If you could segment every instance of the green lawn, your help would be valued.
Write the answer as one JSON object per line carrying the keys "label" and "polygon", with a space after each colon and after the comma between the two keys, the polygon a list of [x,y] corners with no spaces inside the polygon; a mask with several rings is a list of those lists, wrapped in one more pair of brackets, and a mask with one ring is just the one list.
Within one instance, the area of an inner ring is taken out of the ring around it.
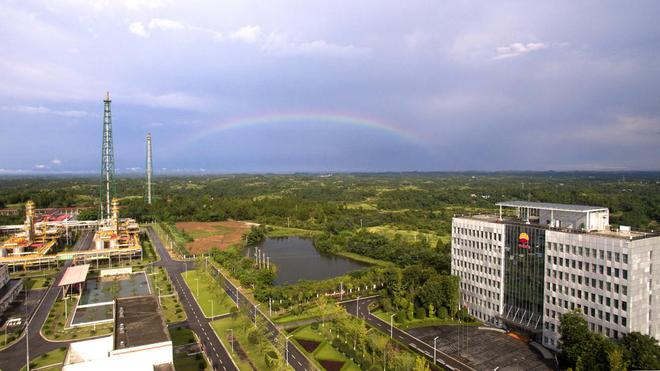
{"label": "green lawn", "polygon": [[370,232],[384,235],[390,239],[394,238],[397,233],[403,238],[412,242],[415,238],[419,239],[426,238],[431,246],[434,247],[439,239],[443,241],[443,243],[448,243],[452,238],[448,235],[438,235],[434,233],[419,232],[412,230],[397,229],[396,227],[388,225],[384,225],[380,226],[377,226],[365,228]]}
{"label": "green lawn", "polygon": [[308,237],[313,237],[318,234],[322,233],[321,231],[311,230],[296,228],[291,228],[276,226],[269,225],[268,227],[272,229],[268,233],[268,237],[287,237],[291,236]]}
{"label": "green lawn", "polygon": [[272,318],[273,322],[278,324],[282,324],[314,318],[321,316],[318,307],[314,306],[305,309],[301,314],[285,314],[278,317]]}
{"label": "green lawn", "polygon": [[369,264],[381,266],[386,267],[394,266],[395,264],[391,262],[372,258],[355,253],[339,251],[334,253],[334,254],[348,258],[357,261]]}
{"label": "green lawn", "polygon": [[[48,371],[61,370],[63,361],[66,354],[67,348],[65,345],[55,350],[42,355],[30,361],[30,370],[34,369],[39,368],[44,371]],[[54,365],[56,366],[45,368],[41,368],[50,365]],[[21,370],[25,370],[27,369],[24,365]]]}
{"label": "green lawn", "polygon": [[[320,331],[313,329],[311,325],[307,325],[298,328],[293,334],[293,340],[307,340],[316,341],[321,344],[316,348],[312,354],[308,353],[302,346],[299,346],[300,350],[304,352],[311,359],[317,362],[320,360],[327,360],[344,362],[343,371],[348,370],[360,370],[359,366],[349,359],[343,354],[333,347]],[[315,363],[319,369],[323,369],[320,363]],[[327,327],[330,324],[326,324]]]}
{"label": "green lawn", "polygon": [[[252,328],[251,321],[242,315],[239,315],[234,318],[230,317],[224,318],[211,322],[212,327],[234,360],[241,370],[252,370],[250,362],[259,370],[265,370],[269,369],[265,363],[264,355],[260,350],[257,345],[251,344],[248,340],[248,331]],[[240,359],[236,352],[232,353],[229,338],[231,332],[230,329],[233,329],[235,351],[240,346],[247,355],[248,359]]]}
{"label": "green lawn", "polygon": [[[432,326],[449,325],[458,325],[460,321],[450,318],[442,319],[435,317],[430,318],[420,319],[414,319],[410,321],[407,321],[403,324],[396,321],[396,317],[394,320],[394,325],[399,328],[404,329],[420,327]],[[384,312],[381,310],[376,310],[371,313],[379,318],[389,324],[391,315],[395,312]],[[479,322],[460,322],[461,325],[478,326],[482,324]]]}
{"label": "green lawn", "polygon": [[36,289],[48,287],[52,282],[52,278],[51,277],[37,276],[38,277],[34,277],[26,278],[24,282],[24,287],[29,290],[32,289]]}
{"label": "green lawn", "polygon": [[236,306],[217,281],[209,274],[202,270],[191,270],[181,274],[184,280],[190,289],[204,313],[206,317],[216,316],[220,314],[230,313],[231,308]]}
{"label": "green lawn", "polygon": [[[57,300],[53,306],[42,328],[42,332],[45,337],[50,340],[78,340],[96,336],[105,335],[112,333],[112,323],[99,324],[95,326],[89,326],[69,328],[65,329],[66,318],[65,317],[65,301],[61,300]],[[68,308],[67,313],[69,317],[73,315],[73,309],[74,299],[68,299],[67,304]]]}
{"label": "green lawn", "polygon": [[152,272],[150,267],[146,269],[150,282],[152,292],[157,295],[160,293],[161,297],[161,309],[165,318],[167,323],[175,323],[183,321],[186,319],[186,315],[176,296],[172,295],[174,290],[171,284],[168,280],[168,275],[164,268],[155,266]]}

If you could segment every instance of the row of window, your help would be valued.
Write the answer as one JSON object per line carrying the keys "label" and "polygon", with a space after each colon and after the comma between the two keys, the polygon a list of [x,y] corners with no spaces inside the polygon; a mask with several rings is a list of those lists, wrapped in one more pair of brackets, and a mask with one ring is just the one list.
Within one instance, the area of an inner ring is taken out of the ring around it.
{"label": "row of window", "polygon": [[485,251],[488,251],[497,253],[501,253],[501,247],[493,244],[476,241],[458,238],[454,238],[454,245],[464,246]]}
{"label": "row of window", "polygon": [[486,308],[489,310],[495,311],[499,314],[499,304],[495,304],[483,299],[478,298],[475,296],[470,295],[466,295],[462,298],[465,302],[473,305],[468,305],[468,307],[473,309],[473,312],[475,307],[480,308]]}
{"label": "row of window", "polygon": [[500,292],[491,291],[487,289],[475,286],[469,283],[461,282],[460,287],[464,293],[478,294],[484,297],[488,297],[489,299],[493,299],[499,302],[500,300]]}
{"label": "row of window", "polygon": [[477,264],[461,260],[461,259],[454,258],[452,263],[456,266],[461,267],[472,272],[477,273],[482,273],[491,275],[495,275],[500,278],[501,274],[501,270],[483,265],[481,264]]}
{"label": "row of window", "polygon": [[461,234],[479,238],[485,238],[491,240],[502,241],[502,233],[490,232],[482,231],[469,228],[459,227],[453,227],[453,235]]}
{"label": "row of window", "polygon": [[[566,309],[574,310],[576,308],[580,309],[580,308],[584,307],[584,314],[589,314],[588,310],[591,309],[592,316],[594,316],[594,309],[587,306],[582,306],[580,303],[576,304],[571,301],[553,297],[546,295],[546,303],[548,304],[552,303],[554,305],[561,307],[563,306]],[[619,309],[619,303],[621,311],[627,312],[627,302],[622,300],[622,301],[615,299],[605,298],[605,304],[603,304],[603,297],[599,295],[599,299],[598,303],[601,305],[604,305],[611,308]],[[602,319],[602,311],[598,309],[599,315],[599,319]],[[608,320],[609,322],[609,312],[606,311]],[[593,304],[597,301],[592,300]],[[592,293],[592,298],[594,296]]]}
{"label": "row of window", "polygon": [[621,269],[616,267],[606,266],[599,264],[584,262],[571,259],[547,255],[547,263],[559,266],[581,270],[588,272],[597,273],[602,275],[606,274],[611,277],[627,279],[628,275],[627,269]]}
{"label": "row of window", "polygon": [[628,263],[628,255],[617,252],[608,251],[585,247],[552,242],[547,242],[547,250],[570,253],[576,255],[589,258],[591,257],[609,261]]}
{"label": "row of window", "polygon": [[476,283],[480,283],[485,285],[489,287],[495,287],[500,288],[500,282],[495,280],[478,275],[471,273],[465,272],[458,270],[454,270],[454,274],[459,276],[464,280],[469,280]]}
{"label": "row of window", "polygon": [[[627,285],[620,285],[617,283],[607,282],[593,278],[571,275],[570,276],[570,282],[576,283],[577,278],[577,285],[583,285],[583,287],[589,287],[616,294],[620,293],[627,296]],[[560,293],[562,286],[558,283],[553,283],[546,281],[546,289],[554,291],[557,291],[557,285]],[[564,277],[567,282],[569,279],[569,274],[560,274],[563,272],[559,272],[560,281]],[[569,288],[565,287],[565,294]],[[548,277],[550,277],[550,272],[548,272]],[[554,273],[552,277],[556,277]],[[571,296],[576,296],[572,294]]]}

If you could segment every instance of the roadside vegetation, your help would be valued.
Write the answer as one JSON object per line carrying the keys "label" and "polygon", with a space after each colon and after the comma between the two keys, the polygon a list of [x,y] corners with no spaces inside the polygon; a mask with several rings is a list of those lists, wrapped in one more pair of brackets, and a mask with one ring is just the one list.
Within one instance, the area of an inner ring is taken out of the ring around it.
{"label": "roadside vegetation", "polygon": [[176,370],[183,371],[211,370],[208,363],[199,351],[198,339],[195,333],[190,329],[186,327],[178,327],[173,329],[169,329],[170,336],[172,340],[174,356],[173,356],[174,366]]}
{"label": "roadside vegetation", "polygon": [[[67,350],[67,346],[63,346],[52,351],[39,356],[35,358],[30,361],[30,369],[33,370],[37,369],[41,371],[54,371],[61,370],[63,365],[64,359],[66,355]],[[23,366],[22,370],[27,370],[27,366]]]}
{"label": "roadside vegetation", "polygon": [[149,267],[146,271],[150,281],[150,286],[154,295],[159,296],[161,310],[165,319],[168,324],[181,322],[186,319],[186,315],[180,303],[166,270],[162,267],[158,267],[154,266],[153,269]]}
{"label": "roadside vegetation", "polygon": [[189,288],[206,317],[216,316],[229,313],[236,306],[231,299],[220,285],[210,274],[203,270],[203,264],[200,269],[190,270],[180,274]]}

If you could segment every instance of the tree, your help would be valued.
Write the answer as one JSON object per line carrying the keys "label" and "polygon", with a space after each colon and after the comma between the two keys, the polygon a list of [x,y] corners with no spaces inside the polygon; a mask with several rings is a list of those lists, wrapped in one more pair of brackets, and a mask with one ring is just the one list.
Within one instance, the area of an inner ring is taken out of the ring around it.
{"label": "tree", "polygon": [[417,356],[415,360],[415,365],[414,363],[413,371],[430,371],[430,367],[426,359],[421,356]]}
{"label": "tree", "polygon": [[591,347],[592,342],[591,333],[588,328],[587,322],[579,311],[572,311],[562,315],[560,321],[559,332],[561,336],[559,346],[562,350],[562,357],[571,365],[575,365],[581,357],[582,358],[592,350]]}
{"label": "tree", "polygon": [[642,334],[638,332],[632,332],[632,333],[625,335],[620,344],[625,348],[624,352],[629,363],[629,369],[660,369],[660,346],[657,340],[647,335]]}
{"label": "tree", "polygon": [[625,356],[624,349],[620,346],[613,346],[607,353],[607,359],[609,364],[610,370],[615,371],[626,371],[628,368],[628,362]]}

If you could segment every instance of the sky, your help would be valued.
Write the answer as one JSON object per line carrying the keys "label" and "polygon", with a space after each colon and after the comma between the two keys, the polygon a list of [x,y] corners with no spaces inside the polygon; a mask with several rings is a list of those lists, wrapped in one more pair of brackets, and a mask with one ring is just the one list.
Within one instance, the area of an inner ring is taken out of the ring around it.
{"label": "sky", "polygon": [[24,0],[0,0],[0,173],[99,173],[104,93],[110,91],[116,168],[119,173],[144,173],[146,135],[152,133],[155,173],[188,172],[227,173],[264,172],[441,171],[482,170],[660,170],[660,1],[454,1],[450,2],[409,0],[318,1]]}

